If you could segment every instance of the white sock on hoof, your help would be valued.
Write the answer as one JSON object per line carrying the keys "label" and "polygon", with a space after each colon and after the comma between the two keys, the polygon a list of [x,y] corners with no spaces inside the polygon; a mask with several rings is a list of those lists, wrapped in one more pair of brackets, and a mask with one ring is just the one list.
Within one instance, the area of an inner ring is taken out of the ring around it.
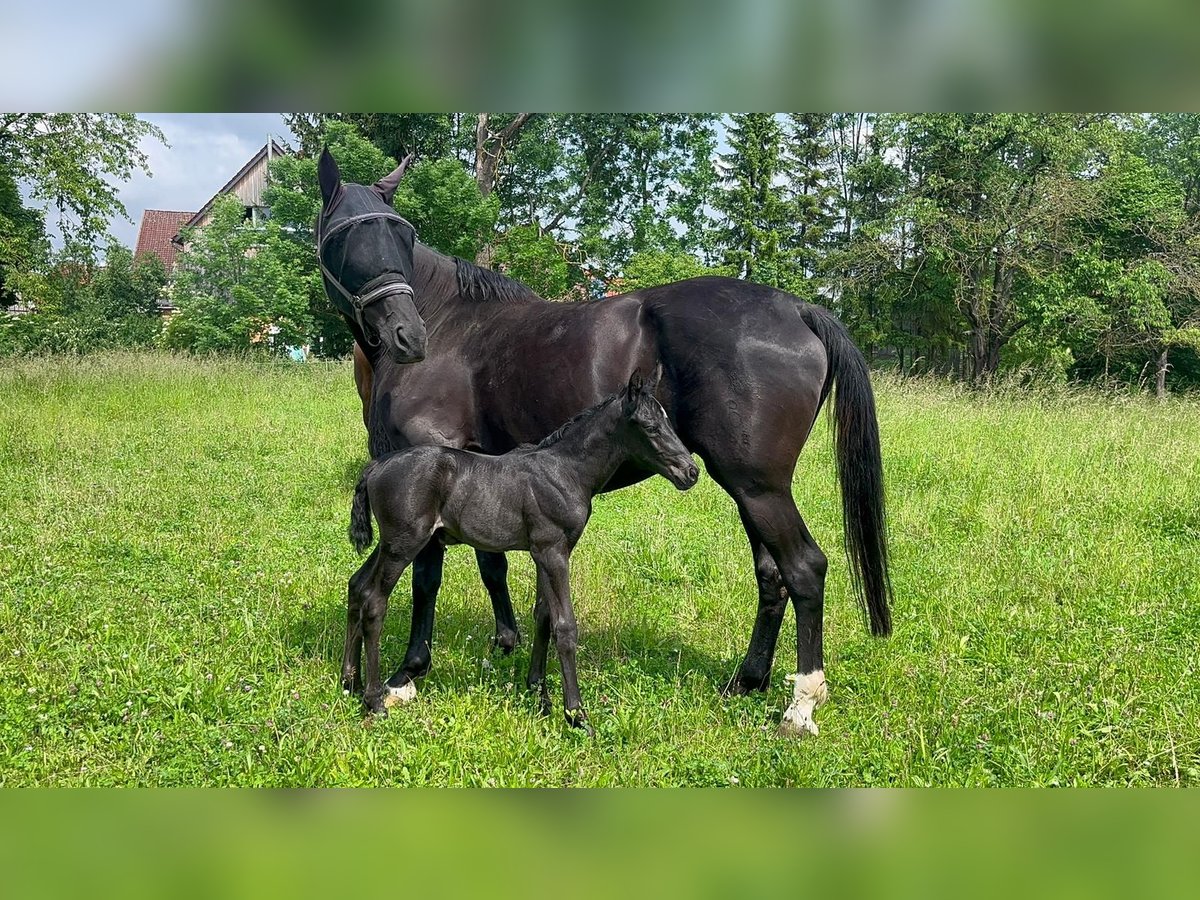
{"label": "white sock on hoof", "polygon": [[407,704],[416,698],[417,694],[417,689],[414,681],[410,681],[399,687],[386,686],[386,691],[384,699],[384,705],[388,708],[398,705]]}
{"label": "white sock on hoof", "polygon": [[793,701],[784,713],[780,726],[780,732],[786,735],[801,737],[808,735],[818,735],[819,729],[813,717],[816,708],[826,702],[828,693],[823,669],[806,674],[791,674],[786,676],[785,680],[792,682],[794,687]]}

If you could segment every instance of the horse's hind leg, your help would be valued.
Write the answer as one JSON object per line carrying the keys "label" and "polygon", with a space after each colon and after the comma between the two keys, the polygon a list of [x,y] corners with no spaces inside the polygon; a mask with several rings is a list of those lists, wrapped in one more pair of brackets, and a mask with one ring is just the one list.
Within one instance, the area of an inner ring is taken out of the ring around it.
{"label": "horse's hind leg", "polygon": [[759,592],[758,607],[749,648],[737,672],[726,687],[726,693],[740,695],[755,691],[765,691],[769,688],[771,669],[782,622],[787,605],[788,593],[773,557],[763,544],[754,527],[743,511],[742,516],[755,562],[755,571]]}
{"label": "horse's hind leg", "polygon": [[[787,678],[793,683],[793,701],[785,712],[781,726],[782,733],[798,735],[819,733],[813,717],[815,710],[827,697],[823,660],[823,605],[827,559],[803,522],[789,491],[738,497],[739,507],[775,561],[780,576],[792,600],[796,615],[797,643],[797,672]],[[751,677],[760,674],[754,654],[764,648],[756,647],[753,641],[743,666]],[[777,636],[779,616],[771,620]],[[763,616],[762,599],[760,595],[760,620]],[[760,636],[756,621],[755,636]]]}
{"label": "horse's hind leg", "polygon": [[481,577],[492,604],[495,620],[494,648],[500,649],[506,655],[510,655],[520,641],[519,629],[513,610],[507,582],[508,565],[505,553],[475,551]]}
{"label": "horse's hind leg", "polygon": [[413,564],[412,595],[412,618],[408,644],[403,663],[387,681],[387,691],[391,702],[408,702],[416,697],[415,679],[426,675],[431,665],[431,654],[437,596],[442,580],[445,547],[437,540],[431,540],[417,555]]}

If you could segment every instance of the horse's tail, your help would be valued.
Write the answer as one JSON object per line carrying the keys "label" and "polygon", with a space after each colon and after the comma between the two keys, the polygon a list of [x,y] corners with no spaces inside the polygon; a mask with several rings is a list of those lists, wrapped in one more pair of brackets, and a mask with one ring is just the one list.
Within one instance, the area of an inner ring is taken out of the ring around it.
{"label": "horse's tail", "polygon": [[853,589],[873,635],[888,636],[892,630],[889,605],[892,595],[888,564],[884,486],[876,406],[865,358],[853,342],[844,325],[829,311],[811,304],[802,304],[801,317],[823,343],[828,357],[829,375],[822,389],[821,402],[825,400],[831,387],[835,387],[835,396],[830,416],[836,449],[837,472],[842,494],[845,549],[850,562]]}
{"label": "horse's tail", "polygon": [[356,486],[351,509],[351,519],[349,529],[349,537],[352,544],[358,553],[363,553],[373,540],[372,516],[367,488],[368,477],[376,465],[376,461],[371,461],[364,469]]}

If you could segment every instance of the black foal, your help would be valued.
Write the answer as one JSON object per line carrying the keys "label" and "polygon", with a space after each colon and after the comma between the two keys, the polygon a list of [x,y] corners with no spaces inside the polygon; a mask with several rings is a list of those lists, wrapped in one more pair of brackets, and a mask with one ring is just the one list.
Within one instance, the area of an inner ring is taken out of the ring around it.
{"label": "black foal", "polygon": [[549,636],[553,633],[561,665],[567,721],[590,731],[581,702],[575,666],[577,628],[569,590],[569,558],[591,515],[591,502],[621,465],[630,462],[665,476],[681,491],[694,486],[700,473],[654,395],[655,383],[645,384],[636,372],[626,388],[572,419],[538,445],[494,457],[449,447],[417,446],[379,458],[366,466],[357,486],[352,507],[350,540],[361,553],[372,541],[371,513],[379,520],[379,545],[349,582],[347,632],[342,671],[343,687],[358,691],[364,638],[367,658],[364,702],[369,712],[382,713],[388,705],[413,699],[416,690],[411,678],[386,686],[380,683],[380,635],[390,594],[402,573],[431,539],[447,544],[464,543],[485,551],[529,550],[537,568],[534,640],[527,685],[540,691],[544,710],[551,708],[545,678]]}

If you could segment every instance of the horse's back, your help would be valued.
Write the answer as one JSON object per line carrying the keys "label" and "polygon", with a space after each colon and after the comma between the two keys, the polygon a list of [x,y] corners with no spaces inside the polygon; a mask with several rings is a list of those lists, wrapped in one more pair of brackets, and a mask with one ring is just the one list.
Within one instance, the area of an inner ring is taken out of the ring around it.
{"label": "horse's back", "polygon": [[786,467],[789,472],[816,418],[828,372],[826,348],[801,317],[803,300],[774,288],[720,276],[705,276],[638,292],[658,341],[658,351],[667,377],[670,395],[664,399],[682,437],[709,461],[719,456],[730,465]]}

